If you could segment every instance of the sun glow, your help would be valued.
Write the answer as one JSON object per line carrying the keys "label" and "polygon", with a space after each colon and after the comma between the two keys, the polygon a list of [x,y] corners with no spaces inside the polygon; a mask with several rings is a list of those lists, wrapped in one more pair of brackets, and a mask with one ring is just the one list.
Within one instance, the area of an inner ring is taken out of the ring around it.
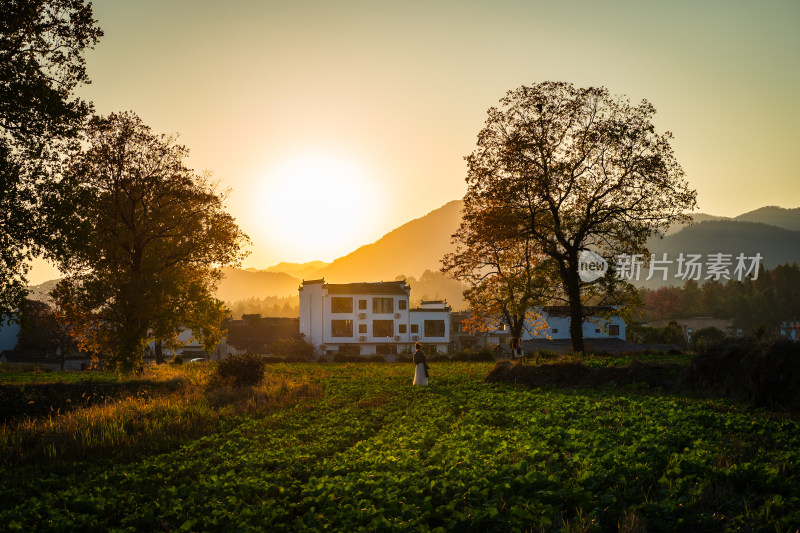
{"label": "sun glow", "polygon": [[267,172],[258,193],[253,197],[256,218],[261,220],[264,235],[275,252],[290,261],[331,260],[348,253],[367,242],[379,214],[378,197],[375,187],[360,168],[344,158],[327,155],[305,155],[289,159]]}

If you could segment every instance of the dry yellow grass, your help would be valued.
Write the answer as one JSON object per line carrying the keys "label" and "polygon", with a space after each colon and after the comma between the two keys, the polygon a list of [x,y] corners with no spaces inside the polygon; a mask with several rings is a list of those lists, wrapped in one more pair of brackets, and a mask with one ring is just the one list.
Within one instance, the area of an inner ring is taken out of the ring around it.
{"label": "dry yellow grass", "polygon": [[321,387],[302,378],[268,375],[263,383],[255,387],[217,388],[210,385],[211,365],[187,367],[160,365],[146,369],[142,378],[155,381],[174,381],[181,384],[173,390],[154,394],[144,392],[100,405],[90,406],[52,415],[45,419],[28,419],[12,425],[0,425],[0,463],[10,464],[25,461],[43,462],[115,455],[163,448],[186,439],[208,433],[222,420],[236,415],[265,413],[321,396]]}

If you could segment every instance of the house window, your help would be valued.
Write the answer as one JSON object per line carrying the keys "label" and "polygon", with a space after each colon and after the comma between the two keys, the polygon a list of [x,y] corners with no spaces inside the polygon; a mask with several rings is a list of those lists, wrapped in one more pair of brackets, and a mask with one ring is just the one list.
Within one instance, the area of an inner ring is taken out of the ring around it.
{"label": "house window", "polygon": [[348,344],[350,345],[338,345],[338,351],[339,353],[355,355],[360,355],[361,350],[358,345]]}
{"label": "house window", "polygon": [[367,332],[367,325],[365,324],[359,324],[358,328],[359,334],[366,334]]}
{"label": "house window", "polygon": [[445,337],[445,324],[444,320],[424,320],[424,333],[425,337]]}
{"label": "house window", "polygon": [[359,310],[366,310],[367,308],[367,300],[359,300],[358,304]]}
{"label": "house window", "polygon": [[385,298],[381,297],[379,298],[373,298],[373,313],[379,314],[381,313],[385,314],[394,312],[393,298]]}
{"label": "house window", "polygon": [[331,320],[331,333],[332,337],[353,337],[353,320]]}
{"label": "house window", "polygon": [[553,328],[552,331],[553,334],[558,333],[558,329],[557,328]]}
{"label": "house window", "polygon": [[399,332],[400,334],[404,334],[407,333],[407,325],[405,324],[400,324],[399,327]]}
{"label": "house window", "polygon": [[417,324],[412,324],[410,327],[410,332],[413,334],[418,334],[419,332],[419,325]]}
{"label": "house window", "polygon": [[609,335],[612,336],[619,336],[620,332],[619,325],[609,325]]}
{"label": "house window", "polygon": [[373,320],[373,337],[393,337],[394,333],[393,320]]}
{"label": "house window", "polygon": [[407,301],[405,300],[399,300],[398,303],[398,310],[406,310],[407,308]]}
{"label": "house window", "polygon": [[353,313],[353,299],[348,297],[331,297],[331,313]]}
{"label": "house window", "polygon": [[598,328],[595,328],[595,333],[599,333],[602,331]]}
{"label": "house window", "polygon": [[382,344],[384,345],[378,344],[380,345],[376,345],[376,354],[382,355],[397,354],[397,345],[393,344]]}

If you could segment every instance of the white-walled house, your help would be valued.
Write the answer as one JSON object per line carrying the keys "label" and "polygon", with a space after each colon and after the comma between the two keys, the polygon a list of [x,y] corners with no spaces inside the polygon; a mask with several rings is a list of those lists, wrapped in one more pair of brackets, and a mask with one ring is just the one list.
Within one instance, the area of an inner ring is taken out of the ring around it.
{"label": "white-walled house", "polygon": [[[624,341],[626,337],[626,326],[623,318],[608,308],[602,309],[587,309],[590,315],[584,319],[583,328],[583,339],[619,339]],[[548,327],[538,330],[536,336],[527,330],[523,332],[522,341],[528,340],[546,338],[553,340],[570,339],[570,326],[571,320],[568,308],[559,306],[550,306],[538,311]]]}
{"label": "white-walled house", "polygon": [[434,347],[437,353],[447,353],[450,340],[450,329],[451,325],[450,316],[451,309],[445,301],[422,301],[420,307],[411,309],[410,323],[411,342],[420,342],[428,347]]}
{"label": "white-walled house", "polygon": [[419,342],[446,353],[449,340],[449,318],[450,308],[443,302],[426,302],[418,309],[410,309],[410,286],[404,281],[365,283],[331,284],[321,280],[304,281],[299,290],[299,329],[306,342],[314,346],[317,353],[344,352],[363,354],[393,354],[412,349],[415,342]]}

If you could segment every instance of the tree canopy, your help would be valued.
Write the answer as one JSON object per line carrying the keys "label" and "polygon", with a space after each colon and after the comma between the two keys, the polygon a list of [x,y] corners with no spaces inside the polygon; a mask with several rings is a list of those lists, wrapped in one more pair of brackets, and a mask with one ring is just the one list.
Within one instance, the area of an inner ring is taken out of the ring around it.
{"label": "tree canopy", "polygon": [[188,327],[205,340],[219,338],[224,309],[222,303],[213,297],[213,289],[220,276],[220,266],[237,264],[243,256],[241,248],[248,240],[224,208],[224,197],[206,175],[198,175],[185,166],[186,148],[175,143],[172,137],[154,134],[134,113],[126,112],[91,119],[87,131],[88,147],[69,162],[65,183],[72,189],[70,227],[75,229],[66,235],[65,253],[60,257],[61,268],[70,274],[55,291],[56,302],[75,327],[72,334],[87,349],[104,354],[111,365],[124,371],[135,369],[142,360],[145,345],[151,340],[168,340],[181,328]]}
{"label": "tree canopy", "polygon": [[[580,252],[593,251],[613,266],[616,256],[623,253],[646,253],[646,238],[666,230],[671,223],[688,221],[687,211],[695,208],[695,192],[689,188],[670,145],[671,133],[657,133],[651,121],[656,109],[646,101],[634,106],[625,98],[611,96],[606,88],[577,88],[568,83],[546,82],[510,91],[497,107],[489,108],[486,125],[478,135],[476,150],[466,158],[468,166],[467,190],[462,225],[453,237],[458,251],[445,260],[447,269],[456,277],[480,279],[482,284],[494,282],[499,275],[498,267],[479,264],[469,266],[475,255],[506,242],[531,250],[537,274],[549,280],[548,299],[569,304],[571,321],[570,332],[574,350],[584,351],[582,326],[585,316],[584,305],[621,305],[636,294],[631,287],[609,274],[593,282],[582,281],[579,272]],[[519,253],[509,255],[510,264],[519,263]]]}
{"label": "tree canopy", "polygon": [[74,88],[88,82],[83,53],[97,43],[102,34],[93,17],[92,6],[80,0],[0,0],[0,210],[4,215],[0,220],[0,314],[7,314],[19,308],[26,292],[28,262],[35,254],[44,252],[59,232],[55,225],[64,218],[53,214],[61,204],[52,198],[55,191],[52,186],[58,179],[58,163],[65,154],[77,149],[76,138],[91,111],[90,104],[74,96]]}

